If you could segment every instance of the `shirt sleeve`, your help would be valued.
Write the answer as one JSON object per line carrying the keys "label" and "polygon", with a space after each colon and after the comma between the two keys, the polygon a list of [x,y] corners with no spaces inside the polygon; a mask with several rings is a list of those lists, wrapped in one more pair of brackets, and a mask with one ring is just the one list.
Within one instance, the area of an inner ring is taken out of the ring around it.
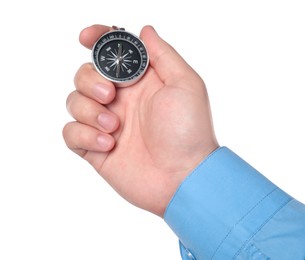
{"label": "shirt sleeve", "polygon": [[305,206],[284,192],[229,149],[224,146],[216,150],[199,165],[184,181],[179,187],[167,208],[164,217],[166,222],[179,238],[182,259],[284,259],[305,259]]}

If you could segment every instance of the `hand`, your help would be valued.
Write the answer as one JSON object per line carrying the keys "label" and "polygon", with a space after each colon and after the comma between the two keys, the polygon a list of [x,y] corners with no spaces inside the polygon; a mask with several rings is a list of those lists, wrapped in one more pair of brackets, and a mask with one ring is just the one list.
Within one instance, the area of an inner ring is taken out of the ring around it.
{"label": "hand", "polygon": [[[161,39],[152,27],[147,26],[142,29],[140,36],[147,48],[150,58],[150,65],[145,75],[138,83],[126,88],[117,88],[110,82],[103,78],[96,72],[91,64],[85,64],[80,68],[75,77],[76,90],[70,94],[67,100],[67,109],[77,121],[68,123],[63,130],[63,135],[68,147],[89,162],[102,177],[122,196],[131,203],[162,217],[169,202],[179,185],[200,161],[218,147],[213,128],[207,92],[203,81],[198,75],[171,46]],[[111,28],[105,26],[95,25],[83,30],[80,35],[80,41],[86,48],[91,48],[96,40]]]}

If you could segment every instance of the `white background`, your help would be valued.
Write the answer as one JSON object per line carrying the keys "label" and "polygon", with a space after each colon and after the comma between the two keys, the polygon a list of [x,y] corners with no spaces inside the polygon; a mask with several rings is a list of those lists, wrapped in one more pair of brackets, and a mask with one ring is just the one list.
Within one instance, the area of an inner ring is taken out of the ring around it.
{"label": "white background", "polygon": [[71,119],[65,109],[66,96],[72,91],[74,74],[81,64],[90,60],[90,52],[78,44],[78,35],[81,29],[95,23],[123,26],[137,35],[144,24],[152,24],[162,37],[171,43],[205,80],[210,96],[216,132],[220,144],[228,146],[279,186],[298,199],[305,202],[304,180],[305,170],[304,162],[305,130],[304,114],[305,58],[305,13],[303,1],[246,1],[242,0],[220,1],[122,1],[62,1],[17,0],[13,1],[1,1],[0,6],[0,217],[0,259],[74,259],[179,259],[178,242],[176,237],[161,219],[130,205],[117,195],[91,167],[66,148],[61,133],[62,126]]}

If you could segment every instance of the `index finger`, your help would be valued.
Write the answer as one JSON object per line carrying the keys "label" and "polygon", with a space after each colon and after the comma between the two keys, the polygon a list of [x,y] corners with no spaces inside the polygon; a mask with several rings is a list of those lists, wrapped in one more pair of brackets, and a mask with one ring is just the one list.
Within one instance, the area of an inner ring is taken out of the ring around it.
{"label": "index finger", "polygon": [[91,49],[95,43],[101,36],[102,35],[110,31],[111,29],[111,27],[103,25],[93,25],[91,26],[86,28],[81,31],[79,38],[80,43],[87,48]]}

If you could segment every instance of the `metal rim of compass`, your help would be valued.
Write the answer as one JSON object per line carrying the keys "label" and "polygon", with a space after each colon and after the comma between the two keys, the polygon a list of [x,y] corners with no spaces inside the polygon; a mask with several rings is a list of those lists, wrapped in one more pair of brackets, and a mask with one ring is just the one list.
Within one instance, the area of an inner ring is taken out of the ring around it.
{"label": "metal rim of compass", "polygon": [[[118,87],[126,87],[134,84],[140,80],[144,75],[148,67],[149,63],[149,56],[147,50],[143,41],[139,37],[132,33],[128,32],[123,28],[115,26],[112,26],[109,32],[104,34],[97,40],[92,49],[92,58],[93,64],[98,73],[108,80],[114,83]],[[141,60],[140,65],[137,71],[130,77],[118,79],[115,79],[107,74],[106,72],[102,70],[99,66],[98,58],[100,50],[108,43],[116,40],[120,40],[125,41],[134,46],[137,50],[141,56]],[[117,38],[105,40],[103,43],[103,39],[107,38],[111,34],[116,33],[120,31],[129,36],[135,39],[140,43],[141,47],[143,47],[146,58],[143,60],[141,53],[138,46],[131,41],[124,38]],[[145,67],[143,66],[146,61]]]}

